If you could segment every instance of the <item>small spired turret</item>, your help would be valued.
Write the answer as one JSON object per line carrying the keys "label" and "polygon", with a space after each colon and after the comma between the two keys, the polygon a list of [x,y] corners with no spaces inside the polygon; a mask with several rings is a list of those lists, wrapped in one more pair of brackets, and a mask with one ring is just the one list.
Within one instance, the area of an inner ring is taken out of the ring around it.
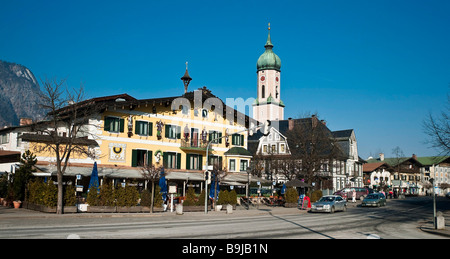
{"label": "small spired turret", "polygon": [[187,93],[188,86],[190,82],[193,79],[189,76],[188,69],[188,62],[186,62],[186,69],[185,73],[181,79],[182,80],[184,85],[185,93]]}

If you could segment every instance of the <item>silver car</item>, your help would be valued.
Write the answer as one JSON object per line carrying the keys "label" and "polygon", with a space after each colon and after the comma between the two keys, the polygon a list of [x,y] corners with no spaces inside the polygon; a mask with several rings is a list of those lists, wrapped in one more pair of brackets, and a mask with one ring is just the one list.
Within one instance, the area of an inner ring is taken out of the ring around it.
{"label": "silver car", "polygon": [[311,208],[311,212],[326,212],[333,213],[338,210],[345,211],[347,210],[347,202],[341,196],[337,195],[328,195],[320,198],[320,200],[312,204]]}
{"label": "silver car", "polygon": [[374,193],[370,194],[366,197],[364,199],[361,204],[361,206],[375,206],[377,207],[386,206],[386,200],[385,196],[381,193]]}

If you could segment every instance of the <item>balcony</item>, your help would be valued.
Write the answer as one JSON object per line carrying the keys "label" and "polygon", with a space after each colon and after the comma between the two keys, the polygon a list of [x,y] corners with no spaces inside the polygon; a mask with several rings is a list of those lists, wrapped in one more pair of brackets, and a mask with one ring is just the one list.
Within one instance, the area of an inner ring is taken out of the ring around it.
{"label": "balcony", "polygon": [[[206,150],[208,142],[204,142],[198,139],[183,138],[182,140],[181,138],[181,144],[180,149],[187,151],[197,151],[206,152]],[[210,150],[213,150],[212,147],[213,146],[210,146]]]}

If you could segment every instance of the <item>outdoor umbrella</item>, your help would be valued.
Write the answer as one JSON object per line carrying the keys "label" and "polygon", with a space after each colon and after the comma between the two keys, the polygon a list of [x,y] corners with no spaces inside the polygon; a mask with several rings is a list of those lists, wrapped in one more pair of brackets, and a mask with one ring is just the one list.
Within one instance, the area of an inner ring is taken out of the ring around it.
{"label": "outdoor umbrella", "polygon": [[215,174],[213,172],[212,177],[212,179],[211,184],[209,197],[213,199],[216,198],[215,193],[217,196],[218,192],[216,192],[217,184],[217,182],[215,178]]}
{"label": "outdoor umbrella", "polygon": [[281,190],[281,194],[284,195],[286,191],[286,186],[284,183]]}
{"label": "outdoor umbrella", "polygon": [[162,193],[162,197],[165,202],[167,198],[167,186],[165,177],[164,168],[161,169],[161,174],[159,182],[160,189],[161,187],[160,193]]}
{"label": "outdoor umbrella", "polygon": [[98,163],[94,162],[93,170],[92,171],[89,185],[88,190],[89,191],[91,187],[93,187],[97,189],[97,192],[99,192],[99,184],[98,173],[97,164]]}

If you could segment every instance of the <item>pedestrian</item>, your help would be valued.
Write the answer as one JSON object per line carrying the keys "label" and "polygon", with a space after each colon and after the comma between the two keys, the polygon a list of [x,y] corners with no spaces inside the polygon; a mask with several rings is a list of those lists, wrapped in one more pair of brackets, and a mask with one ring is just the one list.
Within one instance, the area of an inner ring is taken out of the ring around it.
{"label": "pedestrian", "polygon": [[352,194],[352,202],[355,203],[356,203],[356,193],[355,189],[353,189]]}

